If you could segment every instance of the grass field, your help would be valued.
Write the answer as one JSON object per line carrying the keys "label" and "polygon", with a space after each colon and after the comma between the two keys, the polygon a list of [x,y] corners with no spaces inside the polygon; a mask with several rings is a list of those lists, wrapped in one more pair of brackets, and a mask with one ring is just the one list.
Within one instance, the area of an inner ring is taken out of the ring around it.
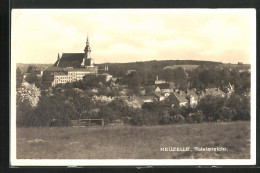
{"label": "grass field", "polygon": [[[17,128],[17,158],[20,159],[200,159],[250,159],[250,122],[241,122],[219,123],[185,124],[181,125],[162,126],[142,127],[122,126],[114,127],[84,127],[41,128]],[[228,151],[195,151],[193,147],[225,147]],[[160,147],[190,147],[192,151],[160,151]]]}

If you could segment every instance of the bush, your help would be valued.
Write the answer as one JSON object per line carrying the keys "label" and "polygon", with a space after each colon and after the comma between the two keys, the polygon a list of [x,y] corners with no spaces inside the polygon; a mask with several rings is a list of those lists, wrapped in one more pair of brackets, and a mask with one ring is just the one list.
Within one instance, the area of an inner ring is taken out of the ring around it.
{"label": "bush", "polygon": [[203,121],[204,121],[205,117],[203,113],[190,113],[187,118],[187,122],[192,123],[199,123]]}
{"label": "bush", "polygon": [[143,110],[135,110],[137,111],[133,114],[129,123],[132,125],[158,125],[160,121],[161,118],[160,117],[157,113],[147,111]]}
{"label": "bush", "polygon": [[174,123],[173,116],[167,116],[169,117],[164,117],[160,120],[159,124],[162,125],[166,125],[173,124]]}
{"label": "bush", "polygon": [[17,89],[21,87],[23,80],[23,75],[21,69],[18,67],[16,70],[16,87]]}
{"label": "bush", "polygon": [[18,99],[17,98],[16,109],[16,121],[17,127],[27,127],[32,126],[33,118],[33,113],[32,115],[33,109],[33,108],[30,104],[29,102],[24,102]]}
{"label": "bush", "polygon": [[204,97],[200,100],[198,107],[203,113],[208,121],[216,121],[220,119],[222,115],[222,109],[225,105],[227,100],[228,99],[224,98],[221,97],[208,95]]}
{"label": "bush", "polygon": [[233,120],[250,120],[250,98],[242,95],[232,94],[229,99],[228,102],[227,107],[231,109],[232,110],[234,115]]}
{"label": "bush", "polygon": [[26,80],[29,84],[33,84],[34,82],[35,86],[40,87],[42,86],[41,80],[38,78],[36,74],[28,74],[25,79],[25,82]]}
{"label": "bush", "polygon": [[221,113],[220,120],[223,121],[229,121],[233,120],[236,115],[236,113],[234,109],[231,109],[227,107],[223,107]]}
{"label": "bush", "polygon": [[178,114],[176,115],[174,115],[172,119],[173,122],[176,123],[184,123],[185,121],[185,119],[182,115]]}

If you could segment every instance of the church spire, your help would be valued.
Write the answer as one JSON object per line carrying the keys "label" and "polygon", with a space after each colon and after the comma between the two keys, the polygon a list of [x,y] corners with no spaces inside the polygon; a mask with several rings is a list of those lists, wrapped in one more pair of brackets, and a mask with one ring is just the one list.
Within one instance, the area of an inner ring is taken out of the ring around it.
{"label": "church spire", "polygon": [[86,44],[88,47],[89,43],[89,39],[87,34]]}
{"label": "church spire", "polygon": [[90,49],[88,36],[87,35],[86,46],[84,50],[85,54],[84,60],[85,58],[84,65],[86,66],[90,66],[92,64],[91,61],[91,49]]}

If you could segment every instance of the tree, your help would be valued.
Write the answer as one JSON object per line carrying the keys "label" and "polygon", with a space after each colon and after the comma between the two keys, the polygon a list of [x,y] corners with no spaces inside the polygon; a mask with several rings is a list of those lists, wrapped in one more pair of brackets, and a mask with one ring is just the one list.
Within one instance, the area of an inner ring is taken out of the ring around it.
{"label": "tree", "polygon": [[73,115],[73,112],[65,103],[66,98],[64,97],[54,95],[54,96],[47,97],[45,96],[41,97],[41,98],[37,107],[33,112],[32,121],[32,125],[35,126],[50,126],[54,121],[56,126],[67,126],[70,124],[70,120]]}
{"label": "tree", "polygon": [[29,67],[28,65],[27,72],[28,73],[33,73],[36,68],[35,67],[30,65]]}
{"label": "tree", "polygon": [[16,95],[16,101],[17,125],[20,126],[24,126],[28,127],[28,126],[32,125],[33,119],[32,112],[36,107],[38,105],[39,99],[41,93],[39,89],[33,85],[31,85],[27,83],[22,83],[21,87],[17,90]]}
{"label": "tree", "polygon": [[234,113],[235,114],[234,117],[235,120],[250,120],[250,98],[244,97],[246,96],[235,94],[235,93],[231,95],[228,101],[227,107],[231,109]]}
{"label": "tree", "polygon": [[32,116],[33,108],[28,101],[22,101],[20,96],[18,95],[17,94],[16,105],[16,121],[17,127],[28,127],[32,125]]}
{"label": "tree", "polygon": [[132,115],[133,108],[132,110],[124,101],[119,99],[119,100],[116,99],[109,103],[110,104],[102,105],[100,107],[99,116],[100,118],[104,118],[106,122],[112,122],[117,119],[121,119],[128,116]]}
{"label": "tree", "polygon": [[217,97],[210,95],[208,95],[206,96],[200,100],[198,107],[203,113],[207,119],[207,120],[211,121],[215,121],[219,120],[222,115],[222,110],[226,103],[226,98],[218,97],[217,95]]}
{"label": "tree", "polygon": [[93,101],[90,97],[86,96],[82,96],[78,93],[74,93],[74,95],[67,100],[66,100],[65,104],[74,112],[74,116],[71,118],[76,119],[78,119],[78,123],[79,122],[81,118],[90,114],[90,112],[94,107],[95,106]]}
{"label": "tree", "polygon": [[187,75],[183,68],[180,67],[176,69],[166,69],[160,72],[160,74],[161,78],[169,82],[174,82],[176,87],[182,90],[186,90],[188,86]]}
{"label": "tree", "polygon": [[131,89],[135,92],[133,93],[139,94],[140,83],[140,79],[138,73],[136,72],[132,72],[134,73],[130,73],[128,77],[128,85],[129,89]]}
{"label": "tree", "polygon": [[21,69],[18,67],[16,70],[16,88],[20,88],[22,84],[23,80],[23,75]]}
{"label": "tree", "polygon": [[32,107],[36,107],[38,103],[40,95],[41,95],[41,93],[40,89],[37,88],[34,84],[24,83],[23,83],[19,89],[17,91],[17,98],[23,102],[28,102]]}
{"label": "tree", "polygon": [[221,79],[220,71],[215,69],[211,69],[209,70],[205,70],[200,73],[199,76],[200,81],[207,87],[219,87],[221,83],[222,77]]}
{"label": "tree", "polygon": [[153,86],[147,86],[143,87],[145,88],[145,95],[149,95],[148,96],[153,94],[155,89]]}
{"label": "tree", "polygon": [[35,86],[40,87],[42,86],[41,81],[37,76],[37,74],[28,74],[25,79],[25,81],[26,81],[30,84],[35,84]]}

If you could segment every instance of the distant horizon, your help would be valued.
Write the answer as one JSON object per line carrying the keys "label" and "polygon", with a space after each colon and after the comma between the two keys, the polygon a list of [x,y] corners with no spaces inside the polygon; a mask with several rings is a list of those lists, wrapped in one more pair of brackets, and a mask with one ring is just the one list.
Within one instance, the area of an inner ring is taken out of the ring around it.
{"label": "distant horizon", "polygon": [[[124,64],[131,63],[144,62],[161,61],[195,61],[210,62],[225,64],[228,64],[237,65],[238,63],[239,62],[235,63],[225,63],[217,61],[201,60],[187,60],[177,59],[175,60],[170,59],[166,60],[155,60],[139,61],[123,62],[114,62],[98,63],[94,63],[98,65],[99,64]],[[37,64],[35,65],[39,64],[54,65],[55,61],[54,63],[26,63],[18,62],[15,64],[26,64],[28,65]],[[251,63],[246,63],[242,62],[244,66],[245,65],[251,65]]]}

